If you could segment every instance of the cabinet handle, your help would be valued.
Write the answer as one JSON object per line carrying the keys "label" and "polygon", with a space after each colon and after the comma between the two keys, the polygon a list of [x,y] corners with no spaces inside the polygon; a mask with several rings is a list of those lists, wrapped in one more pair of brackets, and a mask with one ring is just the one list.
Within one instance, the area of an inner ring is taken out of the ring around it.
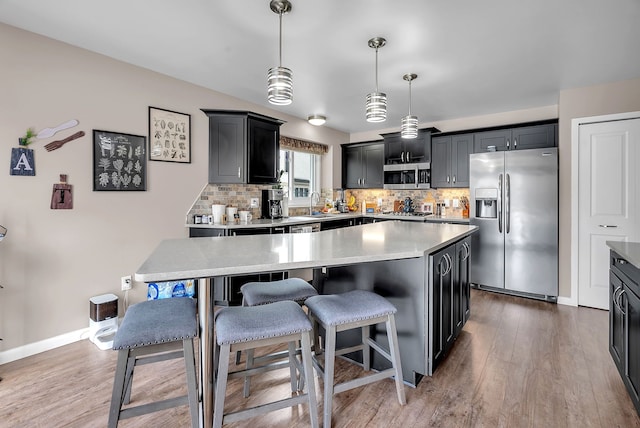
{"label": "cabinet handle", "polygon": [[470,249],[469,245],[465,242],[463,243],[463,247],[465,250],[465,254],[462,260],[462,261],[466,261],[469,258],[470,254]]}
{"label": "cabinet handle", "polygon": [[365,178],[362,178],[362,184],[364,187],[365,183]]}
{"label": "cabinet handle", "polygon": [[623,259],[617,259],[614,261],[618,264],[623,265],[627,264],[627,261]]}
{"label": "cabinet handle", "polygon": [[617,228],[617,225],[606,225],[600,224],[599,227],[604,228]]}
{"label": "cabinet handle", "polygon": [[406,159],[409,164],[410,161],[410,152],[407,151],[406,154]]}
{"label": "cabinet handle", "polygon": [[618,295],[617,300],[618,306],[620,311],[623,316],[626,316],[627,314],[623,307],[622,301],[622,297],[626,292],[623,288],[620,293]]}
{"label": "cabinet handle", "polygon": [[404,152],[405,151],[401,152],[401,162],[404,163],[405,161],[404,156]]}
{"label": "cabinet handle", "polygon": [[510,147],[510,142],[508,138],[507,141],[506,146],[508,150]]}
{"label": "cabinet handle", "polygon": [[451,182],[450,181],[450,177],[448,174],[446,179],[447,183]]}
{"label": "cabinet handle", "polygon": [[453,175],[453,183],[456,183],[456,177],[457,176]]}
{"label": "cabinet handle", "polygon": [[612,296],[612,301],[614,305],[614,306],[620,310],[620,308],[617,301],[617,294],[622,288],[622,286],[617,286],[615,290],[613,291]]}
{"label": "cabinet handle", "polygon": [[238,178],[241,178],[241,167],[238,167]]}
{"label": "cabinet handle", "polygon": [[517,139],[514,138],[514,149],[518,148],[517,147]]}

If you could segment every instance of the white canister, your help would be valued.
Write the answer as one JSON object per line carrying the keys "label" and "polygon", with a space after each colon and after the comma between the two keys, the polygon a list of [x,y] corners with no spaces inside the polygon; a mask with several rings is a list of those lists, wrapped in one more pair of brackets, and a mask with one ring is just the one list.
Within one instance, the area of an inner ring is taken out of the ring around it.
{"label": "white canister", "polygon": [[226,210],[226,216],[228,221],[233,221],[234,217],[235,219],[235,215],[237,212],[237,207],[227,207]]}
{"label": "white canister", "polygon": [[239,211],[239,218],[241,222],[246,223],[252,220],[252,216],[250,212],[248,211]]}
{"label": "white canister", "polygon": [[221,204],[213,204],[212,207],[213,223],[218,223],[216,224],[222,223],[225,214],[225,210],[226,206]]}

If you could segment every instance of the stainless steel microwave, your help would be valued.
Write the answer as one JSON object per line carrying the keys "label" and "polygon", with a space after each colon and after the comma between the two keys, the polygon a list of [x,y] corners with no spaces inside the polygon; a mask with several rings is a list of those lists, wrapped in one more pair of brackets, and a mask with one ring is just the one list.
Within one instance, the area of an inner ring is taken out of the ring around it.
{"label": "stainless steel microwave", "polygon": [[416,189],[430,189],[430,162],[423,163],[414,163],[398,164],[384,165],[383,169],[384,173],[384,189],[405,189],[409,190]]}

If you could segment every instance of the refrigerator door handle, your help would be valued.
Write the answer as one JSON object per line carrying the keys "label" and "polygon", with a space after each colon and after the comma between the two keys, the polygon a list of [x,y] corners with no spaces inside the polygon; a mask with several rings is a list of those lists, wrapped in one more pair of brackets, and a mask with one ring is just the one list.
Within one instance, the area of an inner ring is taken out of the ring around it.
{"label": "refrigerator door handle", "polygon": [[499,175],[498,186],[498,192],[497,209],[498,225],[498,229],[499,233],[502,233],[502,189],[503,175],[501,174]]}
{"label": "refrigerator door handle", "polygon": [[510,175],[506,173],[505,188],[505,230],[507,234],[510,233]]}

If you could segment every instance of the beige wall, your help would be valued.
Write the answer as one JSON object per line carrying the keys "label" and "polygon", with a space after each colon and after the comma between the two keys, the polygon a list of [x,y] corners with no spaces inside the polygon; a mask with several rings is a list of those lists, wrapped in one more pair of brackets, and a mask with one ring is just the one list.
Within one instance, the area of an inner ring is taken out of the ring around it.
{"label": "beige wall", "polygon": [[[112,292],[124,298],[120,288],[120,277],[134,272],[161,239],[186,236],[185,221],[187,212],[207,181],[208,121],[199,108],[251,110],[287,121],[281,128],[281,134],[336,146],[348,140],[348,135],[325,127],[314,127],[301,120],[180,81],[8,26],[0,24],[0,165],[4,165],[4,173],[0,173],[0,223],[10,230],[0,245],[0,283],[5,287],[0,293],[0,352],[88,327],[89,297]],[[146,192],[93,192],[92,187],[92,129],[105,130],[146,136],[148,132],[148,105],[190,114],[192,130],[192,164],[149,162]],[[79,126],[33,144],[36,166],[36,177],[9,176],[10,150],[29,126],[38,129],[57,125],[70,119],[78,119]],[[70,210],[50,210],[52,185],[59,182],[60,173],[67,174],[74,191],[74,208]],[[340,174],[340,150],[332,150],[324,165],[324,188],[338,186]],[[79,131],[85,131],[86,136],[52,152],[45,152],[44,144]],[[129,299],[135,302],[146,298],[145,284],[135,284]]]}
{"label": "beige wall", "polygon": [[571,249],[571,119],[594,116],[635,111],[640,111],[640,78],[630,80],[582,88],[567,89],[560,92],[559,103],[559,161],[560,165],[559,186],[560,211],[559,228],[560,237],[559,246],[560,270],[559,274],[560,296],[575,298],[577,296],[571,296],[571,274],[570,269]]}

